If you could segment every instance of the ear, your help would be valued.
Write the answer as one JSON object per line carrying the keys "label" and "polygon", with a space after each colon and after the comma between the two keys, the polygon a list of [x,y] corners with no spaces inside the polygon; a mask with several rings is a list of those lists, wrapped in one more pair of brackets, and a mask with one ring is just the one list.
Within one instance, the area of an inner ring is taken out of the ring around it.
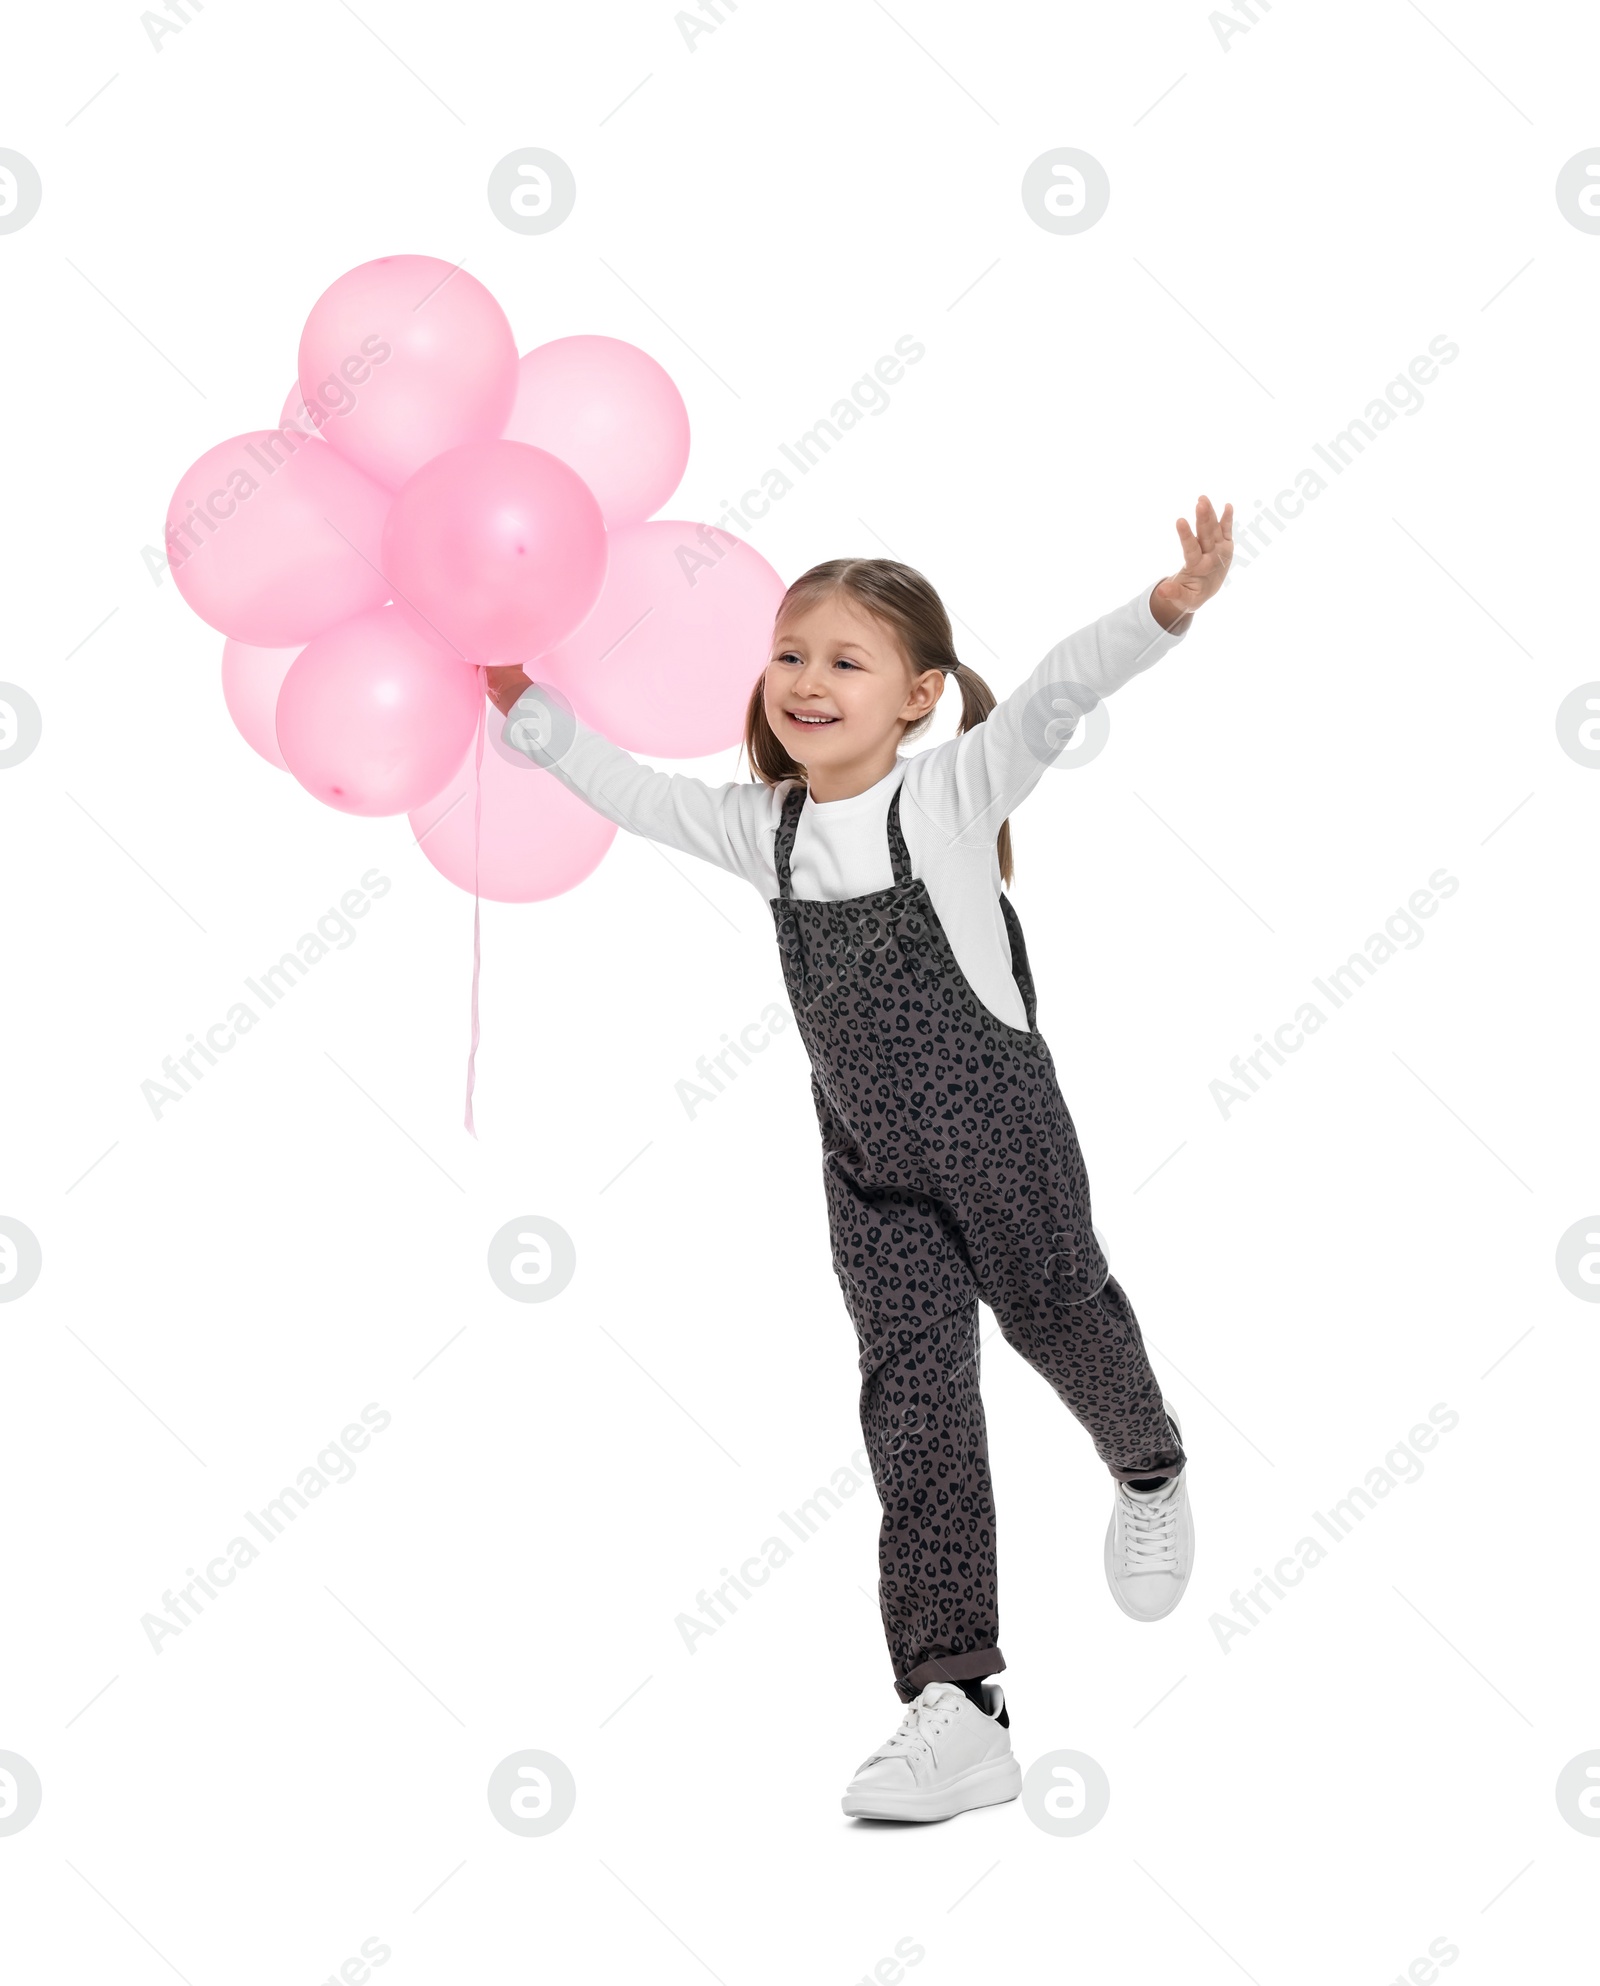
{"label": "ear", "polygon": [[914,722],[935,708],[943,693],[946,679],[943,670],[929,669],[919,673],[915,678],[905,706],[908,722]]}

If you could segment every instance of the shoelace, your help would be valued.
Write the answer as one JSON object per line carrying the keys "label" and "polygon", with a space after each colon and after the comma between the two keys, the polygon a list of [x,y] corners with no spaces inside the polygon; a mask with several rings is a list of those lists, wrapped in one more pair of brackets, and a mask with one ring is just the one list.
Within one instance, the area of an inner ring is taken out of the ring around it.
{"label": "shoelace", "polygon": [[1126,1572],[1140,1573],[1177,1568],[1178,1490],[1180,1478],[1170,1478],[1165,1489],[1146,1498],[1126,1493],[1123,1485],[1119,1490],[1123,1532],[1122,1545],[1123,1566]]}
{"label": "shoelace", "polygon": [[953,1709],[952,1698],[964,1698],[964,1693],[950,1684],[929,1685],[910,1705],[895,1733],[863,1763],[861,1770],[883,1759],[899,1755],[918,1753],[925,1755],[931,1765],[937,1766],[937,1753],[932,1740],[945,1728]]}

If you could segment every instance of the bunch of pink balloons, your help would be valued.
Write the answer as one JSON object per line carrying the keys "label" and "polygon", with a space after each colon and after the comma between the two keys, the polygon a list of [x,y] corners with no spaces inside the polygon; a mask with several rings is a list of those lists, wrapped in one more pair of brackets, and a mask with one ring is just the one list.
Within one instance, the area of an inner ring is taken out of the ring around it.
{"label": "bunch of pink balloons", "polygon": [[716,527],[655,517],[683,476],[690,446],[687,410],[667,371],[636,346],[604,336],[566,336],[518,355],[510,324],[492,293],[463,270],[424,255],[368,261],[337,279],[315,303],[300,339],[297,377],[276,427],[239,435],[210,449],[181,477],[167,512],[166,551],[180,594],[202,619],[227,637],[221,662],[226,705],[246,742],[330,807],[358,815],[407,814],[428,860],[455,885],[501,901],[534,901],[572,888],[598,866],[617,830],[531,760],[482,748],[487,667],[511,663],[562,691],[578,718],[625,747],[671,757],[697,757],[739,742],[750,689],[764,664],[783,580],[746,542]]}

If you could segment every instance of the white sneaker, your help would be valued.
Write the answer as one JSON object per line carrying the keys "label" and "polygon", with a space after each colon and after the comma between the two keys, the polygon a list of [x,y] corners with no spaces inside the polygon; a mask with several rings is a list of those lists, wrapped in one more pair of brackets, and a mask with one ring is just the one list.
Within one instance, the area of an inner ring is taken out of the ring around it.
{"label": "white sneaker", "polygon": [[[1114,1507],[1105,1542],[1104,1561],[1110,1590],[1123,1612],[1135,1619],[1149,1621],[1164,1617],[1176,1607],[1188,1583],[1193,1563],[1194,1529],[1187,1497],[1187,1467],[1153,1491],[1139,1492],[1123,1482],[1116,1483]],[[1178,1417],[1168,1409],[1168,1416],[1181,1444],[1182,1436]]]}
{"label": "white sneaker", "polygon": [[1005,1702],[1001,1686],[989,1682],[982,1687],[989,1714],[981,1710],[954,1683],[929,1683],[909,1706],[897,1731],[861,1765],[840,1802],[846,1816],[926,1822],[944,1819],[971,1808],[1017,1799],[1022,1783],[1021,1767],[1012,1752],[1008,1728],[997,1721]]}

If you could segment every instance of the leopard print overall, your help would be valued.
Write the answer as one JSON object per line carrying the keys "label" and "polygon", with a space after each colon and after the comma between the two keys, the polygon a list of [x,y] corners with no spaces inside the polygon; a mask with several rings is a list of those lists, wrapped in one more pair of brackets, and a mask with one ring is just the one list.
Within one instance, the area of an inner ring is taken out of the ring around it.
{"label": "leopard print overall", "polygon": [[1006,1667],[999,1648],[995,1524],[979,1378],[978,1301],[989,1304],[1008,1343],[1046,1379],[1085,1428],[1114,1479],[1174,1476],[1184,1465],[1134,1314],[1093,1235],[1087,1174],[1050,1054],[1036,1027],[1036,995],[1019,918],[1007,895],[1000,898],[1028,1028],[1009,1026],[981,1004],[955,956],[922,880],[913,878],[895,790],[886,821],[894,881],[888,889],[841,901],[795,899],[789,865],[806,787],[796,782],[785,796],[773,853],[780,894],[771,900],[787,992],[811,1062],[834,1268],[859,1340],[861,1422],[880,1503],[880,1608],[900,1698],[910,1702],[929,1681],[979,1679]]}

